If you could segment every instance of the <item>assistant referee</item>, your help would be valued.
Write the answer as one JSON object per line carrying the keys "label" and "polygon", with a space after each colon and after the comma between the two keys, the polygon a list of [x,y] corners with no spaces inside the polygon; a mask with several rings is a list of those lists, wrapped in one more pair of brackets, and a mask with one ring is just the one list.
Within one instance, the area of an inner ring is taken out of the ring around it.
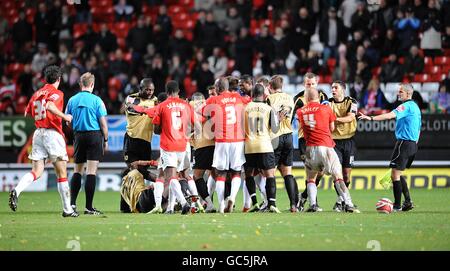
{"label": "assistant referee", "polygon": [[87,161],[85,188],[86,198],[86,202],[84,214],[93,215],[99,215],[103,213],[92,206],[96,184],[96,176],[98,164],[104,153],[108,148],[108,131],[106,118],[107,112],[103,101],[97,96],[92,93],[95,82],[95,76],[90,73],[84,73],[80,78],[79,83],[81,91],[71,98],[68,102],[66,113],[73,116],[72,126],[74,133],[74,152],[75,166],[74,173],[71,180],[71,205],[76,209],[76,200],[81,187],[81,178],[84,171],[85,164]]}
{"label": "assistant referee", "polygon": [[[414,208],[406,181],[402,174],[405,169],[410,167],[413,161],[418,148],[417,144],[419,139],[421,127],[421,112],[417,104],[411,99],[414,91],[412,85],[403,83],[399,85],[398,94],[398,98],[402,103],[395,109],[388,113],[370,117],[360,113],[359,119],[376,121],[385,120],[396,118],[396,126],[395,135],[397,140],[395,145],[390,164],[391,172],[391,178],[393,182],[394,201],[394,212],[403,211],[408,211]],[[405,200],[402,206],[400,206],[402,193],[403,193]]]}

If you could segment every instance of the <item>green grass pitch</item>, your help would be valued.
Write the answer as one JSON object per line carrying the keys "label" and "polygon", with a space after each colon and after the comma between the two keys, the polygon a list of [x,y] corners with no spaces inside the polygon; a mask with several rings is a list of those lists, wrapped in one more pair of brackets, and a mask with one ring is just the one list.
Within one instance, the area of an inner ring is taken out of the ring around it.
{"label": "green grass pitch", "polygon": [[[156,215],[138,214],[122,214],[118,211],[119,205],[119,192],[97,192],[94,201],[96,207],[105,212],[105,216],[90,216],[82,215],[78,218],[62,218],[61,213],[60,200],[57,192],[29,193],[25,192],[20,196],[18,211],[14,213],[8,208],[8,193],[0,193],[0,251],[45,250],[71,250],[75,247],[83,251],[112,250],[149,250],[168,251],[172,250],[195,251],[224,250],[228,251],[243,250],[271,251],[284,250],[351,250],[366,251],[374,249],[387,250],[450,250],[450,189],[437,189],[431,190],[418,189],[410,191],[417,208],[407,213],[380,214],[375,211],[375,204],[379,198],[385,197],[392,198],[392,191],[368,190],[351,190],[354,202],[359,206],[362,214],[337,213],[330,211],[336,196],[334,191],[326,190],[319,190],[319,202],[325,212],[319,213],[291,213],[287,211],[288,202],[285,190],[277,190],[278,204],[283,214],[261,213],[240,213],[242,196],[240,192],[236,206],[236,212],[231,214]],[[78,199],[80,207],[84,202],[83,191]]]}

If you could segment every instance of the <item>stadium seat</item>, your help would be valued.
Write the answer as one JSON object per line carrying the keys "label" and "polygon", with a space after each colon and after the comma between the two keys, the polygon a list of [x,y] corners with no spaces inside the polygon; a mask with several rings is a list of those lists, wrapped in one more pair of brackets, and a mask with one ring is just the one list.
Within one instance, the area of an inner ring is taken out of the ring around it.
{"label": "stadium seat", "polygon": [[327,75],[323,76],[322,82],[325,83],[330,84],[334,81],[333,80],[331,75]]}
{"label": "stadium seat", "polygon": [[372,74],[373,76],[378,77],[380,75],[381,71],[381,66],[377,66],[377,67],[372,68]]}
{"label": "stadium seat", "polygon": [[194,7],[194,0],[183,0],[179,1],[179,4],[189,9]]}
{"label": "stadium seat", "polygon": [[447,65],[442,67],[442,72],[446,74],[448,74],[450,70],[450,65]]}
{"label": "stadium seat", "polygon": [[28,100],[29,99],[25,96],[20,96],[16,103],[15,108],[16,114],[24,114],[25,111],[27,106]]}
{"label": "stadium seat", "polygon": [[108,89],[111,91],[119,92],[122,87],[122,83],[121,82],[118,78],[114,77],[111,77],[108,81]]}
{"label": "stadium seat", "polygon": [[405,61],[405,57],[399,57],[398,60],[399,64],[402,64],[403,65]]}
{"label": "stadium seat", "polygon": [[435,73],[437,74],[432,74],[431,77],[431,81],[435,82],[439,82],[445,80],[446,78],[446,74],[444,73]]}
{"label": "stadium seat", "polygon": [[444,52],[445,56],[450,57],[450,49],[444,49]]}
{"label": "stadium seat", "polygon": [[434,64],[437,65],[442,65],[442,66],[446,65],[450,65],[450,57],[442,56],[444,57],[435,57],[435,59]]}
{"label": "stadium seat", "polygon": [[126,49],[126,42],[125,38],[119,38],[118,36],[117,41],[117,43],[120,48],[124,50]]}
{"label": "stadium seat", "polygon": [[424,57],[424,62],[425,66],[431,66],[435,65],[433,63],[433,61],[431,57]]}
{"label": "stadium seat", "polygon": [[131,27],[131,24],[127,22],[118,22],[116,23],[115,23],[113,28],[110,28],[113,33],[118,37],[116,38],[126,38]]}
{"label": "stadium seat", "polygon": [[7,66],[7,74],[11,75],[14,78],[16,78],[23,72],[24,68],[24,64],[20,63],[12,63]]}
{"label": "stadium seat", "polygon": [[426,82],[430,82],[431,80],[431,76],[427,74],[417,74],[415,75],[414,76],[414,80],[415,82],[419,82],[423,83]]}
{"label": "stadium seat", "polygon": [[424,71],[425,73],[430,74],[440,74],[441,72],[441,67],[436,65],[432,66],[425,66]]}

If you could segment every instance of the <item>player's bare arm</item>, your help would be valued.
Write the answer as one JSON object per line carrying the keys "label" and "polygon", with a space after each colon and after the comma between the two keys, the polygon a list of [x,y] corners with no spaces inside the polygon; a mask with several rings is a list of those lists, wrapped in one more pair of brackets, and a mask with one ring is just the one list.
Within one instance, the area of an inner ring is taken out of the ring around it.
{"label": "player's bare arm", "polygon": [[53,114],[61,118],[65,121],[69,123],[72,121],[72,115],[66,114],[65,114],[59,110],[56,106],[52,101],[48,101],[46,104],[46,109]]}
{"label": "player's bare arm", "polygon": [[331,132],[333,132],[335,129],[335,123],[334,122],[330,122],[329,127]]}
{"label": "player's bare arm", "polygon": [[375,116],[368,116],[360,112],[358,118],[360,120],[366,120],[379,121],[392,119],[396,117],[396,115],[392,110],[391,112],[382,114]]}
{"label": "player's bare arm", "polygon": [[107,122],[105,117],[101,117],[100,120],[100,126],[104,139],[104,151],[107,150],[108,150],[108,129]]}
{"label": "player's bare arm", "polygon": [[356,118],[356,114],[354,113],[349,112],[345,117],[340,117],[336,118],[336,122],[341,123],[347,123],[351,122]]}

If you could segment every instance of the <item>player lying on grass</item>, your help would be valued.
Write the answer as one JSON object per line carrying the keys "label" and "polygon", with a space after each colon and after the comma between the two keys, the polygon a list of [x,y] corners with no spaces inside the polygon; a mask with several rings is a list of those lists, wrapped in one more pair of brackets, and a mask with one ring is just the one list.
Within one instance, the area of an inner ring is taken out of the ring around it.
{"label": "player lying on grass", "polygon": [[[146,166],[155,168],[157,166],[157,162],[153,160],[147,161],[141,160],[130,163],[130,169],[126,175],[122,179],[122,184],[120,190],[121,196],[128,208],[124,209],[121,203],[121,211],[125,213],[150,213],[156,206],[154,191],[154,186],[155,182],[150,182],[150,185],[146,186],[144,178],[142,174],[138,169],[139,167]],[[191,213],[197,199],[196,197],[190,196],[188,189],[187,182],[180,180],[181,189],[184,196],[191,206]],[[161,194],[161,210],[166,211],[168,206],[168,189]],[[151,179],[155,179],[157,176],[152,176]],[[152,173],[148,174],[152,175]]]}

